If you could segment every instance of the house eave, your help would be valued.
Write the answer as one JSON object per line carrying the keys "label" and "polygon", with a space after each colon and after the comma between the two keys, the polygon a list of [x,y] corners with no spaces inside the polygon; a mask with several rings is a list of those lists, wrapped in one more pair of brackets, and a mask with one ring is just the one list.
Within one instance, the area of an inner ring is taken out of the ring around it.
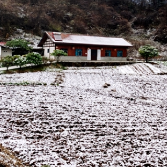
{"label": "house eave", "polygon": [[67,42],[54,42],[55,44],[56,46],[56,44],[61,45],[78,45],[91,46],[95,46],[108,47],[131,47],[134,45],[115,45],[105,44],[101,44],[87,43],[78,43],[72,42],[74,43],[70,42],[69,43]]}

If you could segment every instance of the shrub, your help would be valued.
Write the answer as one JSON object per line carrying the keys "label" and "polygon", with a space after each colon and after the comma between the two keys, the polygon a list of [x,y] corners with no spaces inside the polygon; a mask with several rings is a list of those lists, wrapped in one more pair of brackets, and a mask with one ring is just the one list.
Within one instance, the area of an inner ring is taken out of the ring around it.
{"label": "shrub", "polygon": [[2,63],[2,67],[6,67],[7,69],[7,71],[9,67],[13,65],[14,59],[14,57],[10,56],[4,56],[6,57],[2,58],[1,63]]}
{"label": "shrub", "polygon": [[28,53],[26,57],[27,63],[30,64],[38,65],[42,64],[42,57],[39,53],[33,52],[32,53]]}
{"label": "shrub", "polygon": [[56,51],[55,49],[51,55],[55,56],[56,58],[57,64],[59,62],[60,56],[67,56],[67,53],[62,50],[56,49]]}
{"label": "shrub", "polygon": [[158,49],[155,48],[155,47],[148,45],[144,45],[146,46],[142,46],[139,48],[139,52],[144,59],[145,57],[146,62],[148,62],[149,57],[154,57],[158,55]]}
{"label": "shrub", "polygon": [[15,55],[14,58],[14,64],[20,67],[20,68],[26,64],[27,64],[27,60],[25,56]]}
{"label": "shrub", "polygon": [[15,49],[18,48],[21,50],[27,50],[28,51],[32,49],[33,48],[29,46],[30,43],[25,40],[21,39],[13,39],[15,40],[8,41],[6,44],[6,46],[10,47],[14,49],[15,47]]}

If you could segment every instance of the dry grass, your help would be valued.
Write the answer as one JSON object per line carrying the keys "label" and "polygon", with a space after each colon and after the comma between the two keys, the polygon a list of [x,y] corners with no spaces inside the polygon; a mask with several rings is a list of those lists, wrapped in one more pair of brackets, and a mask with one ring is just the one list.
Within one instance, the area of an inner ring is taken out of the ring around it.
{"label": "dry grass", "polygon": [[1,145],[3,144],[0,144],[0,167],[25,167],[25,166],[20,159],[17,158],[11,151],[6,148]]}

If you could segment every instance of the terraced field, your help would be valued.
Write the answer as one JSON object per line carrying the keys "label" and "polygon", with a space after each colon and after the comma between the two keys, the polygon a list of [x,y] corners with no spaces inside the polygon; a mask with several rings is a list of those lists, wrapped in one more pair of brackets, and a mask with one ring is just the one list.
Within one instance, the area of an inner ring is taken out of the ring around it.
{"label": "terraced field", "polygon": [[[11,149],[25,164],[33,166],[40,166],[46,164],[52,166],[65,167],[122,167],[155,167],[162,167],[167,166],[167,76],[156,74],[159,69],[151,65],[148,70],[137,70],[139,65],[132,66],[134,67],[107,68],[91,69],[93,68],[81,69],[75,69],[75,68],[60,72],[47,72],[16,75],[0,75],[0,97],[1,101],[0,110],[0,142],[4,146]],[[12,81],[14,84],[25,82],[34,84],[22,85],[11,85]],[[130,69],[136,69],[128,75],[124,73]],[[144,64],[140,69],[147,68]],[[37,81],[33,78],[38,78]],[[43,84],[44,81],[47,85]]]}

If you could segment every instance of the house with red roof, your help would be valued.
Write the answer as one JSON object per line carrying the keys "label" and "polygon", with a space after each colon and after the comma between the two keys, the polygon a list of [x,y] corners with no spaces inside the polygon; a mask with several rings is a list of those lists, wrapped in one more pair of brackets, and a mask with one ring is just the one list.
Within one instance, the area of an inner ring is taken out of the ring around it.
{"label": "house with red roof", "polygon": [[11,49],[7,47],[6,46],[6,42],[0,42],[0,59],[2,59],[4,57],[9,55],[12,56],[12,49]]}
{"label": "house with red roof", "polygon": [[67,33],[55,32],[44,32],[43,36],[38,45],[38,47],[42,47],[44,50],[44,56],[49,57],[47,58],[52,58],[54,57],[50,55],[55,49],[59,49],[64,51],[69,55],[67,56],[63,56],[61,57],[61,61],[65,61],[69,62],[76,61],[118,61],[116,62],[122,61],[126,61],[127,57],[127,49],[132,46],[129,42],[122,38],[103,37],[97,36],[84,35]]}

